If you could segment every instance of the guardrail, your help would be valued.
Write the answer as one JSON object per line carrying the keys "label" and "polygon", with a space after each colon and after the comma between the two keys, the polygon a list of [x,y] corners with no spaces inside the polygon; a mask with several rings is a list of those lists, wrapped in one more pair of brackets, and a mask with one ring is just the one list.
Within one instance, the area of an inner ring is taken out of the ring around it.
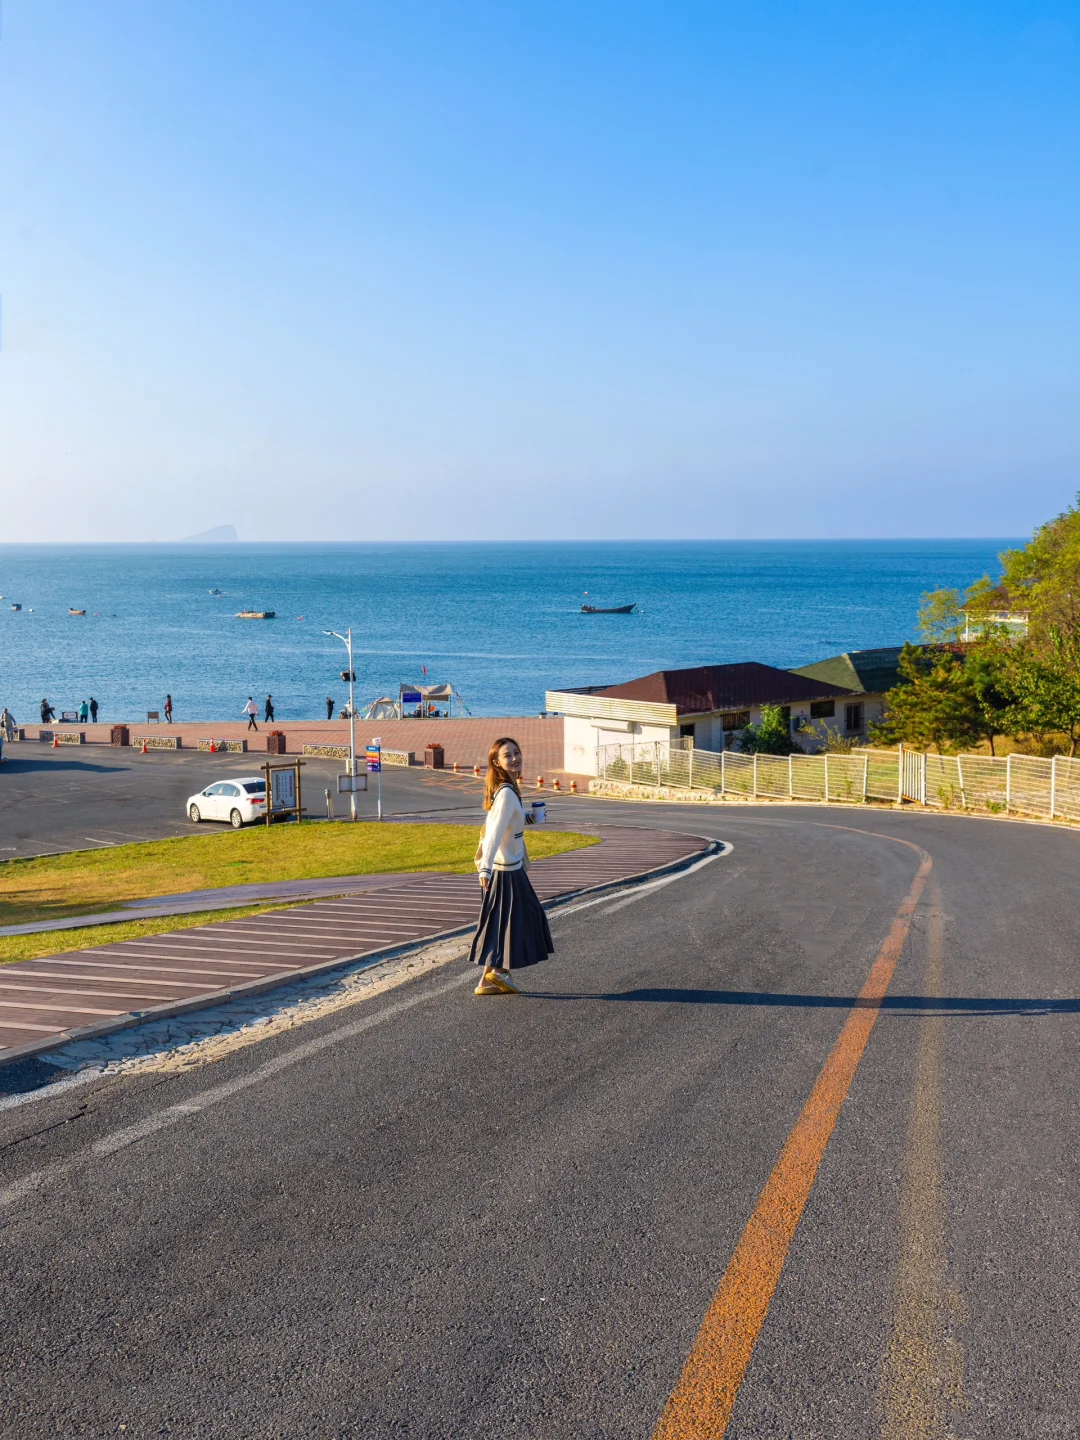
{"label": "guardrail", "polygon": [[1048,758],[1014,754],[1002,758],[977,755],[941,756],[902,748],[895,751],[864,749],[845,754],[773,756],[674,748],[662,742],[605,745],[597,748],[597,779],[751,798],[768,798],[823,802],[910,801],[937,808],[1023,814],[1049,819],[1080,820],[1080,760],[1060,755]]}

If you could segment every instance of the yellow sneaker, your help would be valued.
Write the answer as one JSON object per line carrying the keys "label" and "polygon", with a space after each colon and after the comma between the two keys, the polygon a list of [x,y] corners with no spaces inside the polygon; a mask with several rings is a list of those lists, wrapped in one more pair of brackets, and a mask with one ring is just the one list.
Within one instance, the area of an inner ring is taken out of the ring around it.
{"label": "yellow sneaker", "polygon": [[495,972],[489,970],[484,973],[480,982],[473,992],[477,996],[496,995],[510,993],[498,983],[495,977]]}
{"label": "yellow sneaker", "polygon": [[500,969],[486,972],[485,980],[489,979],[505,993],[519,995],[523,993],[519,986],[512,980],[509,971]]}

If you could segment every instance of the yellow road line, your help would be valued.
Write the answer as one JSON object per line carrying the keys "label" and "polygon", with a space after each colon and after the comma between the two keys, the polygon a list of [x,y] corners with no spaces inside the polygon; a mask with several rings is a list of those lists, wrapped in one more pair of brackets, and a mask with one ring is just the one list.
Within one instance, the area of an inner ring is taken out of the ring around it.
{"label": "yellow road line", "polygon": [[920,866],[861,991],[760,1196],[701,1325],[677,1385],[668,1400],[653,1435],[653,1440],[720,1440],[726,1430],[739,1389],[836,1120],[861,1059],[910,930],[912,918],[932,866],[930,855],[910,842],[903,841],[922,856]]}

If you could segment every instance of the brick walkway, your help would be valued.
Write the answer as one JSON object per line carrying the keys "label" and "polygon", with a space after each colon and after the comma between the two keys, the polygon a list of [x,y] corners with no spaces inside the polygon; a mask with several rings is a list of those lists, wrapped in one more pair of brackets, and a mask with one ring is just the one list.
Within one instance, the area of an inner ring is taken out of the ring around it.
{"label": "brick walkway", "polygon": [[[446,765],[486,766],[488,751],[493,739],[510,733],[522,746],[528,775],[561,773],[563,762],[563,717],[484,717],[420,720],[357,721],[356,742],[360,748],[379,736],[385,748],[412,751],[422,763],[425,746],[435,740],[443,745]],[[305,744],[349,745],[348,721],[279,721],[266,724],[259,718],[259,732],[248,731],[245,721],[208,721],[165,724],[117,721],[129,725],[131,737],[146,735],[180,737],[184,749],[196,749],[201,738],[248,741],[249,753],[261,763],[265,758],[267,732],[275,728],[285,732],[288,754],[300,754]],[[26,741],[11,746],[12,756],[39,745],[38,734],[43,727],[54,733],[83,731],[87,744],[110,744],[110,723],[94,725],[25,725]]]}
{"label": "brick walkway", "polygon": [[[408,878],[388,877],[384,886],[374,883],[364,892],[264,915],[217,922],[195,928],[0,966],[0,1063],[75,1038],[101,1033],[172,1010],[194,1008],[242,989],[269,988],[299,974],[474,925],[480,904],[476,877],[426,873]],[[530,873],[541,900],[629,878],[685,859],[706,850],[709,841],[675,832],[637,828],[601,827],[601,844],[533,862]]]}

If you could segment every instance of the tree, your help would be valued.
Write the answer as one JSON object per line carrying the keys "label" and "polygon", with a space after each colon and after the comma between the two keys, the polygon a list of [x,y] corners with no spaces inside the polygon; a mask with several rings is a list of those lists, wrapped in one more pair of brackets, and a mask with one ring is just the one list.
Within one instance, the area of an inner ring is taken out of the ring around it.
{"label": "tree", "polygon": [[798,752],[801,748],[791,739],[788,719],[781,707],[765,705],[761,711],[761,719],[758,725],[749,724],[738,732],[738,747],[742,752],[782,755]]}
{"label": "tree", "polygon": [[1003,641],[993,636],[972,644],[962,656],[947,648],[928,650],[906,643],[897,665],[906,682],[886,694],[886,715],[873,729],[873,740],[889,743],[901,742],[922,747],[934,746],[940,753],[988,741],[993,754],[995,735],[1008,733],[1014,698],[1009,676],[1010,651]]}
{"label": "tree", "polygon": [[1057,645],[1054,635],[1067,637],[1080,632],[1080,506],[1078,502],[1038,529],[1027,546],[1006,552],[1000,557],[1004,566],[1001,589],[1008,595],[1012,608],[1027,610],[1030,616],[1029,637],[1036,649],[1050,656]]}
{"label": "tree", "polygon": [[1013,677],[1015,730],[1044,735],[1049,732],[1064,733],[1069,739],[1069,754],[1074,757],[1080,740],[1080,632],[1066,633],[1054,626],[1048,633],[1048,646],[1040,652],[1035,646],[1025,646],[1016,658]]}

